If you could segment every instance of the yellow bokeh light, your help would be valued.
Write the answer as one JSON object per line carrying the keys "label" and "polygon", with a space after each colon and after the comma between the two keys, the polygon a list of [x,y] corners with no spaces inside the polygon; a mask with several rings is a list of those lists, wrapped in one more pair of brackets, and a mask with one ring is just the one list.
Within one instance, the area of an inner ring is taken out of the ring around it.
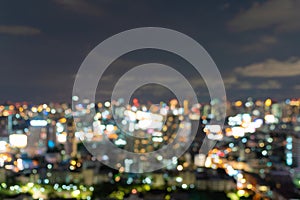
{"label": "yellow bokeh light", "polygon": [[242,101],[238,100],[240,101],[236,101],[235,104],[236,107],[239,107],[243,105]]}
{"label": "yellow bokeh light", "polygon": [[272,105],[272,100],[271,99],[267,99],[265,102],[265,106],[269,107],[270,106]]}

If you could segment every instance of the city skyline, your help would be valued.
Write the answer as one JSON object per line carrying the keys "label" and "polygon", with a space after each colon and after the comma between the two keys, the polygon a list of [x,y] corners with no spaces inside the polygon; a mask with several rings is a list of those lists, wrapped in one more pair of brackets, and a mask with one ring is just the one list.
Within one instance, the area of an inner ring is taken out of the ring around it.
{"label": "city skyline", "polygon": [[[299,115],[300,99],[274,103],[270,98],[263,101],[238,101],[229,103],[224,127],[211,122],[222,118],[221,105],[217,103],[199,105],[185,100],[182,108],[176,99],[157,105],[144,105],[136,99],[127,106],[122,100],[111,102],[107,101],[95,104],[86,100],[83,104],[79,103],[78,98],[74,96],[75,106],[73,112],[68,104],[51,104],[29,105],[20,103],[0,106],[0,179],[0,197],[21,198],[25,195],[34,199],[54,199],[61,198],[84,199],[95,199],[108,196],[113,199],[124,199],[137,196],[147,199],[182,199],[182,194],[188,199],[200,198],[209,199],[285,199],[298,198],[300,183],[299,168],[300,162],[298,145],[299,141],[300,119]],[[183,151],[185,144],[191,142],[187,151]],[[131,157],[132,152],[143,160],[137,162],[138,157]],[[211,149],[202,148],[208,144],[212,144]],[[90,124],[85,118],[93,119]],[[280,186],[289,185],[288,189]],[[146,156],[149,152],[153,156]],[[119,153],[115,155],[117,148]]]}
{"label": "city skyline", "polygon": [[40,1],[28,0],[24,1],[1,1],[0,6],[0,185],[0,199],[53,199],[94,200],[104,199],[127,200],[132,199],[149,200],[208,199],[255,200],[300,199],[300,59],[298,39],[300,31],[300,0],[259,0],[249,1],[215,0],[208,1],[152,0],[123,1],[119,0],[56,0]]}

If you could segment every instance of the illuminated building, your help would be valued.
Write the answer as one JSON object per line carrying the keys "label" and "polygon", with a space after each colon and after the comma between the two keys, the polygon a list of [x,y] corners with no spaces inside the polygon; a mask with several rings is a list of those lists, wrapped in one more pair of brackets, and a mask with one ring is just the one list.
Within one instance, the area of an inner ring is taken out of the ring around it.
{"label": "illuminated building", "polygon": [[38,155],[42,155],[46,152],[48,144],[47,143],[47,121],[43,120],[31,120],[29,129],[28,138],[28,144],[26,148],[26,152],[31,156]]}
{"label": "illuminated building", "polygon": [[189,104],[188,100],[184,100],[183,104],[184,108],[184,115],[188,115],[189,113]]}
{"label": "illuminated building", "polygon": [[295,164],[299,170],[300,168],[300,139],[298,135],[294,137],[293,138],[293,139],[291,143],[287,143],[287,146],[286,147],[292,148],[292,151],[294,155],[293,157],[296,163]]}
{"label": "illuminated building", "polygon": [[26,147],[28,143],[27,140],[27,136],[24,134],[11,134],[9,137],[9,142],[11,146],[11,147],[18,148],[24,148]]}
{"label": "illuminated building", "polygon": [[7,181],[6,178],[6,170],[4,168],[0,168],[0,181],[1,183],[5,183]]}
{"label": "illuminated building", "polygon": [[7,133],[9,132],[8,129],[8,117],[1,116],[0,119],[0,137],[2,138],[6,137],[4,138],[7,138],[9,134]]}

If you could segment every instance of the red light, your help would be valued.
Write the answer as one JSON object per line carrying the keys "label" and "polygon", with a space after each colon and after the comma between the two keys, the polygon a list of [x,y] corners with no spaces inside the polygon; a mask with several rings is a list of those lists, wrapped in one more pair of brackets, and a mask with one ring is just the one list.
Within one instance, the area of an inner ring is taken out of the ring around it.
{"label": "red light", "polygon": [[137,190],[136,189],[132,189],[132,194],[137,194]]}
{"label": "red light", "polygon": [[139,106],[139,102],[137,98],[135,98],[133,99],[133,103],[135,106]]}

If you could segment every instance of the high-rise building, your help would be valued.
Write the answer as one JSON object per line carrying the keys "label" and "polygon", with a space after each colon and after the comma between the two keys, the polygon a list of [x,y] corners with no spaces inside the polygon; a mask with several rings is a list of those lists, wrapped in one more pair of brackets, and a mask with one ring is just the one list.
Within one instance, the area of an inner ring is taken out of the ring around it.
{"label": "high-rise building", "polygon": [[28,144],[26,148],[26,152],[30,155],[32,156],[36,155],[40,155],[44,154],[47,150],[48,145],[47,142],[47,131],[48,133],[47,126],[48,125],[47,121],[43,120],[31,120],[30,123],[28,135]]}

